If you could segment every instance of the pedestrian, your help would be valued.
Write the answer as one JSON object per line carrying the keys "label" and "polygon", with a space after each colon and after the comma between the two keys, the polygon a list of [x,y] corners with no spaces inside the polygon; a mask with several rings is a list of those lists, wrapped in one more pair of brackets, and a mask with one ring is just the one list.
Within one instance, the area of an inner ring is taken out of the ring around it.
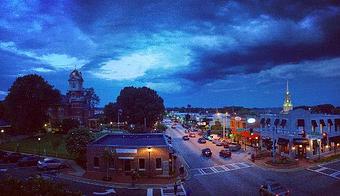
{"label": "pedestrian", "polygon": [[174,185],[174,195],[177,195],[177,188],[178,190],[177,180]]}
{"label": "pedestrian", "polygon": [[131,174],[132,182],[132,186],[135,186],[135,183],[137,176],[136,170],[133,170]]}

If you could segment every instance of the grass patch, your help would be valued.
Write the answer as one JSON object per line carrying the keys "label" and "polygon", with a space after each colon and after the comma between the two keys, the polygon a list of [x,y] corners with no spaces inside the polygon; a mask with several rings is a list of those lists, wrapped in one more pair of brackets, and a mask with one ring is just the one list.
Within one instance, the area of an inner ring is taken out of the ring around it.
{"label": "grass patch", "polygon": [[[68,159],[74,159],[74,157],[69,154],[66,149],[65,142],[66,135],[58,134],[47,134],[40,136],[41,140],[39,141],[38,142],[38,137],[31,137],[18,141],[13,141],[1,144],[0,149],[11,151],[15,151],[18,150],[18,152],[35,154],[51,156]],[[60,140],[60,145],[55,149],[54,150],[52,146],[53,140]]]}

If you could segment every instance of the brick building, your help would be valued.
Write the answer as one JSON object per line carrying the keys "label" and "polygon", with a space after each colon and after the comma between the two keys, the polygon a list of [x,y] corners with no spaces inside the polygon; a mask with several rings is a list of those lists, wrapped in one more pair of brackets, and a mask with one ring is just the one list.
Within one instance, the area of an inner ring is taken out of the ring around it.
{"label": "brick building", "polygon": [[[172,164],[176,162],[176,156],[174,156],[173,152],[164,134],[107,134],[88,145],[87,150],[87,176],[99,178],[105,177],[108,170],[110,177],[130,175],[133,170],[137,171],[140,176],[159,177],[170,177],[173,171],[178,167],[178,163]],[[109,158],[105,155],[109,154]]]}
{"label": "brick building", "polygon": [[66,95],[62,95],[62,99],[61,104],[56,105],[50,107],[49,111],[50,121],[54,122],[58,121],[60,122],[64,119],[71,119],[78,120],[81,125],[88,126],[89,122],[87,121],[94,116],[95,107],[91,105],[91,101],[89,95],[89,89],[84,88],[83,85],[84,79],[83,81],[82,73],[76,69],[70,73],[68,81],[69,85],[68,91],[67,91]]}

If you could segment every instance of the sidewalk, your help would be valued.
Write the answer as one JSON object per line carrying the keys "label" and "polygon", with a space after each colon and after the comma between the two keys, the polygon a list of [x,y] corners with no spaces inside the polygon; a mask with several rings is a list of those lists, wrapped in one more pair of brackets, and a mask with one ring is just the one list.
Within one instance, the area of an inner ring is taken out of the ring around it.
{"label": "sidewalk", "polygon": [[[308,159],[303,159],[295,160],[296,162],[295,164],[294,161],[290,164],[285,164],[279,165],[281,164],[276,165],[268,164],[268,162],[273,160],[273,158],[271,157],[264,157],[261,159],[256,159],[253,163],[261,168],[275,171],[282,172],[297,171],[306,169],[313,166],[318,165],[322,163],[326,163],[330,161],[321,161],[323,160],[326,158],[327,159],[329,157],[334,156],[334,153],[326,153],[328,154],[324,154],[321,156],[321,160],[320,162],[319,159],[312,159],[314,160]],[[250,155],[247,157],[248,161],[251,161],[251,157]],[[337,158],[333,160],[339,160],[339,158]],[[339,156],[339,154],[336,155]],[[276,157],[279,158],[279,156]]]}

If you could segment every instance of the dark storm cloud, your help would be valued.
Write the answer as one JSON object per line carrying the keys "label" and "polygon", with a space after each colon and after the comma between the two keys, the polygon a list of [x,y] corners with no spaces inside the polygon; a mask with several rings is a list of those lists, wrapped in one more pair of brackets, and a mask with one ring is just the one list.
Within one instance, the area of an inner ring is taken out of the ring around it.
{"label": "dark storm cloud", "polygon": [[[267,85],[278,79],[293,78],[291,72],[302,71],[304,66],[313,66],[314,70],[303,77],[332,78],[339,76],[335,72],[339,69],[340,43],[339,38],[340,30],[339,22],[340,5],[335,1],[278,1],[274,0],[264,1],[238,1],[220,0],[216,1],[178,0],[140,0],[136,1],[122,0],[117,1],[103,0],[71,1],[67,0],[55,1],[19,1],[4,0],[0,6],[0,49],[1,77],[36,72],[42,74],[58,87],[65,88],[66,82],[62,78],[67,77],[67,73],[76,66],[82,71],[91,84],[98,84],[97,89],[101,89],[102,100],[109,100],[103,86],[110,86],[113,82],[117,88],[127,85],[141,86],[146,85],[159,91],[172,100],[170,104],[176,104],[177,99],[181,99],[185,105],[194,93],[199,101],[207,94],[221,92],[229,92],[233,87],[229,78],[243,85],[239,89],[251,89],[247,84],[252,83]],[[8,85],[1,85],[0,90],[8,89]],[[333,74],[325,74],[325,69]],[[319,64],[328,68],[321,69]],[[179,95],[173,98],[170,94]]]}

